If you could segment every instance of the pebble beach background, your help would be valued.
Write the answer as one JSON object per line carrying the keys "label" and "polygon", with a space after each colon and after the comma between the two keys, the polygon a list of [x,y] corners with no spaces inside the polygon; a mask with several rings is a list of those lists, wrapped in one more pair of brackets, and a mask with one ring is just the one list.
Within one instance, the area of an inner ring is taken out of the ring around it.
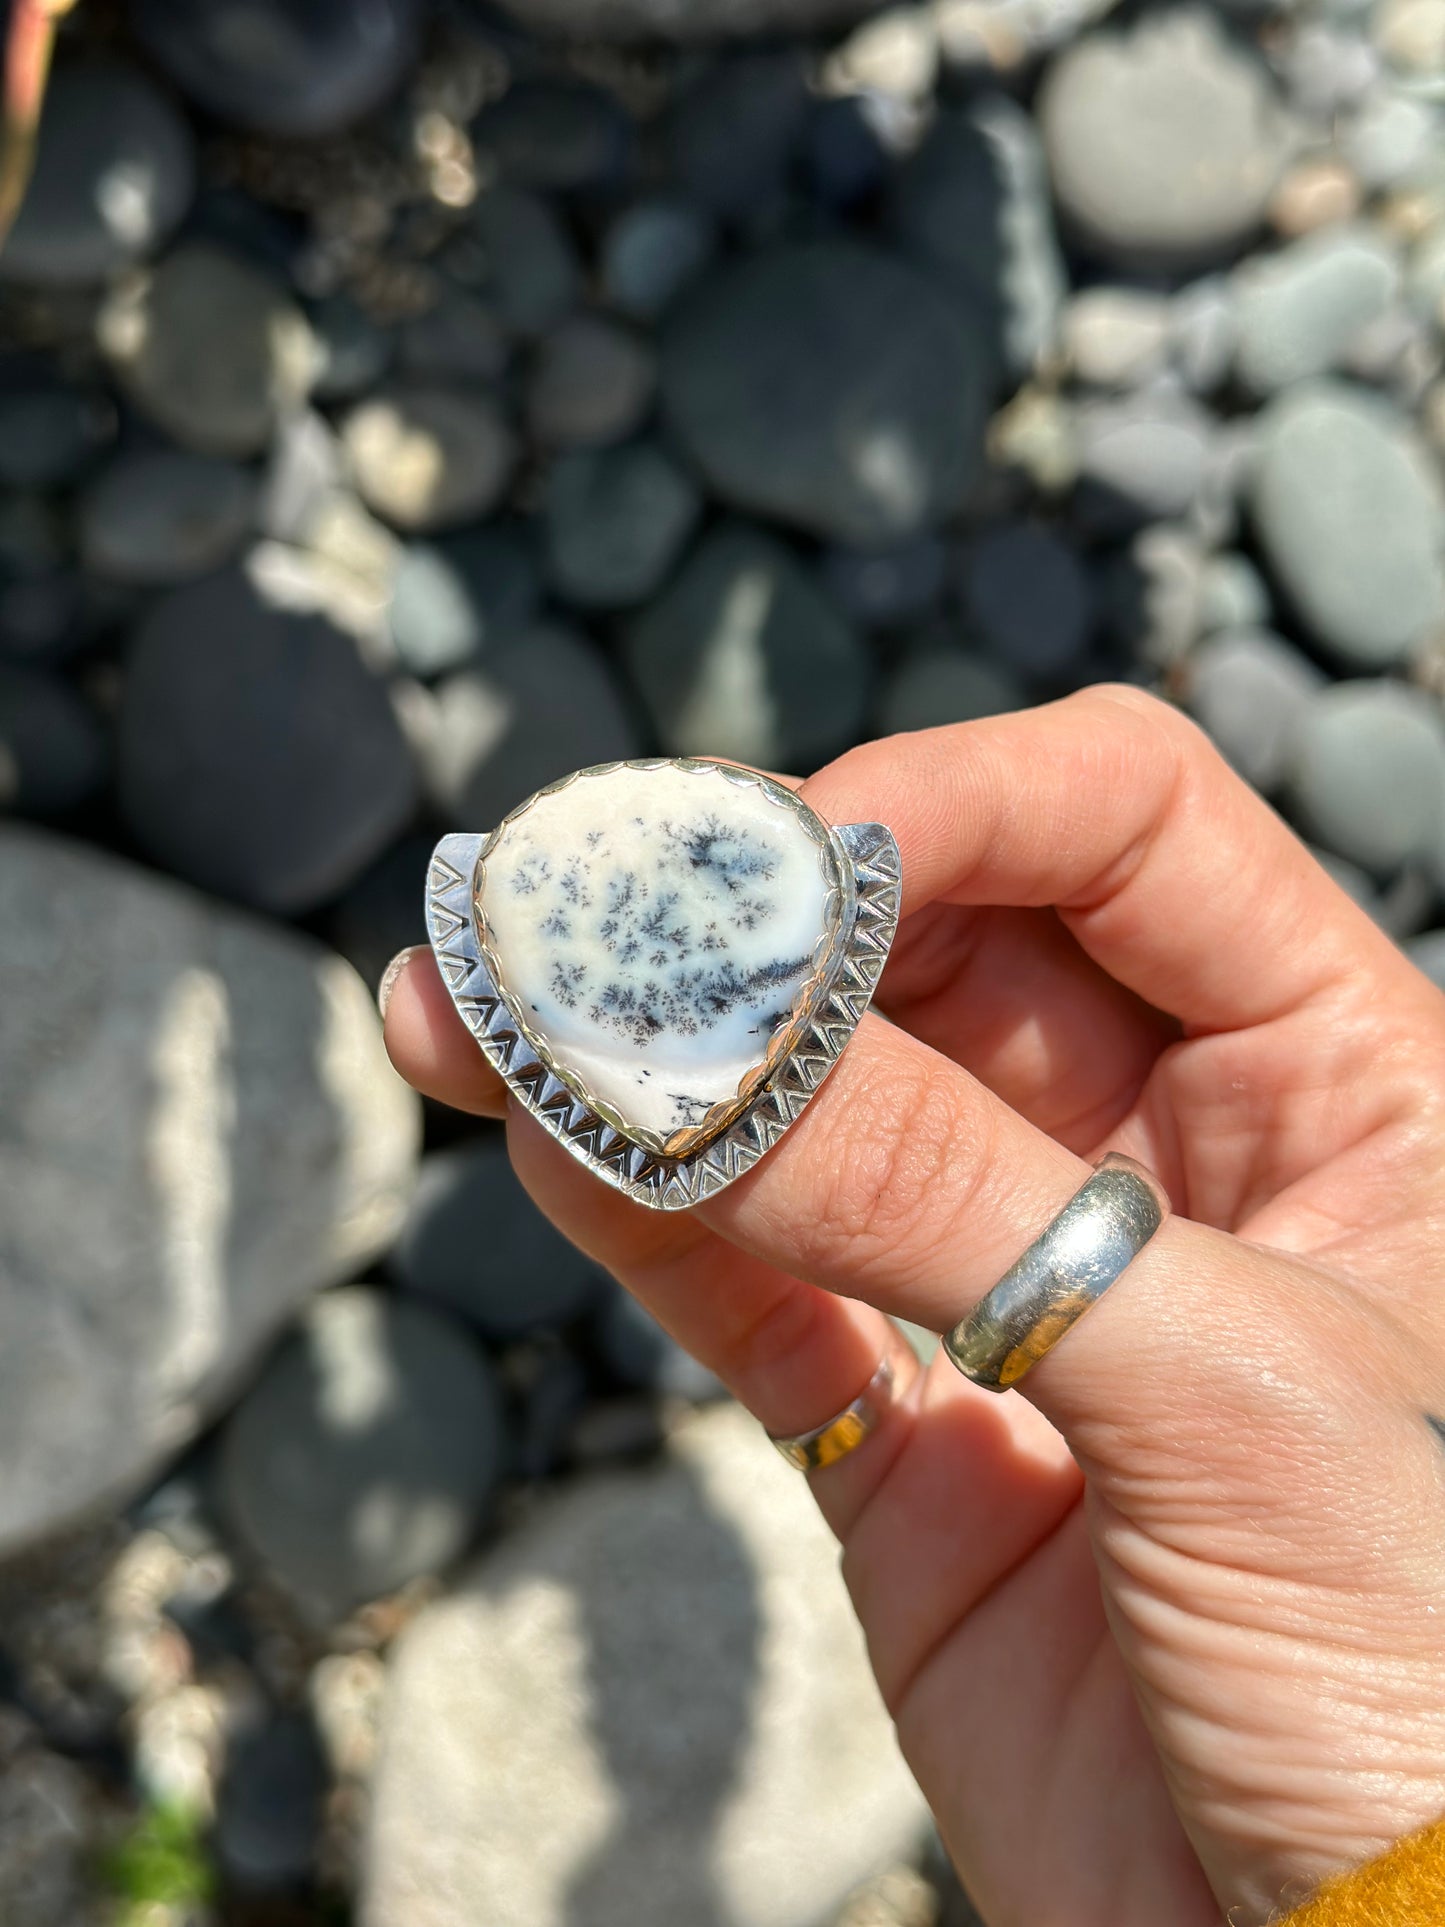
{"label": "pebble beach background", "polygon": [[1183,704],[1424,970],[1445,977],[1445,0],[1119,5],[1100,0],[585,0],[83,0],[61,31],[32,184],[0,260],[0,1912],[10,1927],[960,1927],[974,1921],[891,1743],[824,1532],[802,1486],[713,1382],[535,1214],[491,1129],[420,1106],[386,1065],[371,994],[390,954],[418,939],[425,859],[441,829],[485,827],[551,776],[615,756],[702,751],[804,772],[863,737],[1003,712],[1108,677],[1140,682]]}

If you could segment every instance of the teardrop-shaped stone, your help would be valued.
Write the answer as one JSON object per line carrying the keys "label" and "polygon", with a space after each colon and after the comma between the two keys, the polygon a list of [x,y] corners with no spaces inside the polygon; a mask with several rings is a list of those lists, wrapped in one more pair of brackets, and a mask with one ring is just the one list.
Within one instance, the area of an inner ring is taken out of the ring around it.
{"label": "teardrop-shaped stone", "polygon": [[557,791],[541,793],[504,820],[485,847],[478,903],[502,993],[557,1069],[612,1111],[629,1133],[663,1141],[698,1128],[715,1107],[729,1103],[768,1060],[770,1045],[807,996],[827,948],[836,896],[835,859],[820,818],[779,786],[730,765],[669,763],[585,772]]}

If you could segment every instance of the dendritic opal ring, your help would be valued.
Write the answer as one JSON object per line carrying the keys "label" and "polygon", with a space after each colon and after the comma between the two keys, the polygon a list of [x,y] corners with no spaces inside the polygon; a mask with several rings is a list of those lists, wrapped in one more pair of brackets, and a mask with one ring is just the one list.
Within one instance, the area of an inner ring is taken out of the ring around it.
{"label": "dendritic opal ring", "polygon": [[639,1203],[670,1211],[708,1199],[745,1172],[795,1121],[848,1042],[873,994],[897,926],[900,870],[896,841],[879,823],[831,827],[786,786],[751,770],[708,758],[616,762],[578,771],[536,792],[488,833],[447,835],[436,845],[427,880],[427,926],[437,962],[461,1016],[491,1064],[544,1127],[597,1175]]}

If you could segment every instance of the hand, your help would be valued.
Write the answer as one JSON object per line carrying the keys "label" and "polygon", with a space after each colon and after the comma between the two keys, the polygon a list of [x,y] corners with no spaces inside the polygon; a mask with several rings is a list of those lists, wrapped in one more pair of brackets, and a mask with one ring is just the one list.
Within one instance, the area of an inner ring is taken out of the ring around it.
{"label": "hand", "polygon": [[[943,1358],[862,1447],[813,1478],[903,1746],[974,1899],[997,1927],[1188,1927],[1254,1921],[1445,1811],[1445,1264],[1441,1245],[1445,1003],[1182,717],[1134,690],[1098,688],[1038,711],[870,743],[821,771],[802,792],[828,821],[886,821],[902,847],[906,915],[872,1012],[799,1122],[750,1175],[693,1213],[655,1215],[603,1188],[516,1106],[505,1107],[513,1159],[533,1196],[776,1432],[800,1432],[847,1405],[889,1345],[885,1311],[943,1330],[975,1303],[1112,1148],[1158,1173],[1178,1212],[1098,1305],[1009,1395],[978,1391]],[[455,1015],[428,956],[416,952],[394,982],[386,1028],[393,1061],[422,1090],[464,1109],[502,1115],[505,1093]]]}

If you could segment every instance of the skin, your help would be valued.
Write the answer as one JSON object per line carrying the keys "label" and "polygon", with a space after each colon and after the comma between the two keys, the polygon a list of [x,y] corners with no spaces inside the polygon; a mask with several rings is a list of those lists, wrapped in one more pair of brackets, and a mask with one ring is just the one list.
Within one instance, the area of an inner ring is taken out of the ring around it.
{"label": "skin", "polygon": [[385,1036],[395,1065],[426,1094],[506,1121],[513,1160],[536,1201],[777,1433],[819,1424],[852,1400],[890,1344],[889,1312],[943,1330],[970,1309],[1110,1149],[1141,1159],[1167,1186],[1176,1214],[1105,1297],[1011,1393],[976,1389],[941,1356],[862,1446],[810,1480],[843,1548],[842,1565],[886,1704],[964,1880],[992,1927],[1244,1927],[1445,1812],[1445,1445],[1430,1416],[1445,1414],[1445,1002],[1182,717],[1137,691],[1104,686],[1032,712],[884,740],[850,752],[802,786],[827,821],[885,821],[903,852],[904,919],[875,1004],[827,1082],[782,1142],[738,1184],[688,1214],[649,1213],[593,1180],[507,1096],[455,1014],[428,954],[408,952],[389,973]]}

